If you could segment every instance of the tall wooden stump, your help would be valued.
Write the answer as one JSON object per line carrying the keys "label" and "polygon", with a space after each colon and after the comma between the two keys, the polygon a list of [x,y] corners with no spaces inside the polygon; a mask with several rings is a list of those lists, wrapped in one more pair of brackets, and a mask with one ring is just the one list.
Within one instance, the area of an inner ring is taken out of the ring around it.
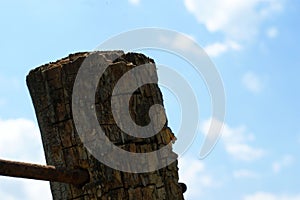
{"label": "tall wooden stump", "polygon": [[[78,71],[85,58],[91,53],[77,53],[52,63],[37,68],[31,71],[27,77],[27,83],[33,102],[41,132],[42,138],[47,164],[72,169],[82,168],[87,169],[90,175],[90,181],[86,184],[77,186],[70,184],[51,182],[51,189],[54,200],[69,199],[83,199],[87,200],[96,199],[147,199],[168,199],[172,200],[179,199],[183,199],[182,189],[178,183],[178,173],[177,160],[165,167],[155,171],[146,173],[130,173],[116,170],[105,165],[96,159],[87,149],[78,135],[72,114],[72,93],[75,80]],[[147,63],[154,63],[154,61],[141,54],[131,53],[125,54],[121,51],[108,51],[104,52],[94,52],[94,54],[102,55],[110,65],[101,78],[95,95],[95,99],[97,115],[101,128],[112,143],[125,150],[132,152],[140,153],[149,152],[157,150],[173,141],[175,137],[168,127],[166,123],[163,129],[157,134],[149,138],[142,139],[127,135],[117,126],[111,111],[111,97],[113,88],[120,78],[128,71],[139,65]],[[148,111],[152,104],[159,104],[163,105],[162,95],[157,84],[145,84],[134,92],[130,100],[130,114],[136,123],[142,126],[147,125],[149,121]],[[151,76],[157,76],[155,66],[149,71]],[[110,58],[120,57],[117,60]]]}

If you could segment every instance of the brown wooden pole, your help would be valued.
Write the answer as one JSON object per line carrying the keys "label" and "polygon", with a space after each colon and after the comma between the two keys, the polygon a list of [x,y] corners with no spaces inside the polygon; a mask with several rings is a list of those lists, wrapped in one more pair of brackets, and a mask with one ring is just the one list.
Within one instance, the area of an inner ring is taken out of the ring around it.
{"label": "brown wooden pole", "polygon": [[0,175],[5,176],[24,178],[32,179],[49,181],[65,183],[72,184],[77,186],[81,186],[89,181],[89,173],[83,169],[79,169],[69,170],[65,168],[57,168],[54,166],[41,165],[21,162],[9,161],[0,159]]}
{"label": "brown wooden pole", "polygon": [[[145,84],[134,92],[131,96],[128,108],[132,121],[138,125],[145,126],[151,122],[148,114],[151,107],[157,104],[163,106],[163,97],[158,85],[158,79],[154,60],[142,54],[132,53],[126,53],[119,51],[100,51],[90,53],[86,52],[73,54],[60,60],[44,65],[33,70],[29,73],[26,79],[37,117],[41,134],[46,160],[49,165],[71,169],[79,167],[88,170],[90,181],[83,187],[74,187],[74,185],[50,181],[53,200],[60,200],[79,199],[92,200],[97,199],[106,200],[110,199],[119,200],[125,199],[130,200],[142,199],[157,200],[161,199],[170,200],[184,200],[183,189],[179,182],[177,160],[162,168],[146,173],[130,173],[107,166],[94,156],[90,148],[86,148],[86,142],[90,143],[101,149],[101,156],[108,157],[114,154],[93,141],[98,136],[98,132],[87,130],[88,135],[84,143],[78,132],[73,116],[73,90],[77,76],[83,62],[89,66],[108,66],[101,77],[97,77],[90,71],[91,77],[99,79],[98,85],[95,92],[95,110],[100,127],[109,141],[118,148],[134,153],[150,153],[161,149],[174,141],[175,137],[167,123],[160,132],[148,138],[134,137],[122,130],[117,124],[112,111],[111,100],[115,86],[126,73],[141,65],[147,64],[147,75],[155,80],[153,84]],[[151,160],[146,160],[139,166],[145,169],[156,165]],[[130,159],[120,158],[119,166],[132,166]],[[124,106],[121,101],[114,104],[116,112],[122,113]],[[165,115],[161,114],[154,117],[157,122],[165,122]],[[87,124],[90,120],[88,116],[83,115],[79,117],[82,122]],[[81,86],[90,85],[92,80],[86,79]],[[130,81],[124,85],[127,89],[134,83]],[[159,160],[166,162],[167,158],[162,154]],[[140,80],[142,76],[136,74],[134,80]],[[169,148],[170,153],[175,157],[175,153]]]}

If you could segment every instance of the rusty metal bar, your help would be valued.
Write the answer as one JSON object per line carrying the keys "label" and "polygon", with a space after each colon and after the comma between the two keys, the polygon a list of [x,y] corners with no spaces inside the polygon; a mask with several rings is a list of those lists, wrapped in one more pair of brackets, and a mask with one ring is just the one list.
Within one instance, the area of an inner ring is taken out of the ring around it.
{"label": "rusty metal bar", "polygon": [[81,186],[88,182],[89,182],[89,174],[87,170],[81,169],[77,169],[71,170],[64,168],[57,168],[54,166],[41,165],[21,162],[9,161],[0,159],[0,175],[14,177],[33,179],[65,183],[72,184],[77,186]]}

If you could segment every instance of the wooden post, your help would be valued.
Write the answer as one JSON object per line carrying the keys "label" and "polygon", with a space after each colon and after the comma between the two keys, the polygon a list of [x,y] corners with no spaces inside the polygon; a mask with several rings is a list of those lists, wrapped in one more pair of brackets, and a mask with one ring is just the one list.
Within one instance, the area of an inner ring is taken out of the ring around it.
{"label": "wooden post", "polygon": [[[178,173],[177,160],[165,167],[155,171],[146,173],[130,173],[116,170],[107,166],[100,162],[92,156],[83,144],[77,133],[72,114],[72,93],[75,79],[78,71],[83,61],[91,53],[74,53],[63,59],[45,65],[32,70],[27,77],[27,83],[34,106],[41,133],[47,164],[60,168],[62,167],[70,170],[77,169],[83,169],[87,170],[90,176],[90,180],[84,186],[80,187],[65,183],[51,182],[51,189],[54,200],[68,199],[69,200],[82,199],[86,200],[97,199],[118,199],[116,200],[127,199],[131,200],[140,199],[160,199],[179,200],[183,199],[183,190],[178,181]],[[117,126],[110,111],[110,97],[113,88],[117,81],[128,71],[139,65],[149,63],[154,63],[154,61],[141,54],[131,53],[125,54],[121,51],[94,52],[94,53],[104,56],[110,64],[104,75],[101,78],[95,95],[96,103],[96,109],[100,125],[111,142],[127,151],[139,153],[149,152],[157,150],[173,141],[175,137],[168,127],[166,122],[164,127],[159,133],[152,137],[143,139],[130,136],[126,134],[121,130]],[[157,84],[147,84],[138,89],[132,96],[130,100],[130,112],[136,123],[143,126],[149,123],[148,110],[153,103],[163,105],[162,95]],[[110,59],[117,56],[117,60]],[[156,76],[155,68],[153,68],[155,76]]]}

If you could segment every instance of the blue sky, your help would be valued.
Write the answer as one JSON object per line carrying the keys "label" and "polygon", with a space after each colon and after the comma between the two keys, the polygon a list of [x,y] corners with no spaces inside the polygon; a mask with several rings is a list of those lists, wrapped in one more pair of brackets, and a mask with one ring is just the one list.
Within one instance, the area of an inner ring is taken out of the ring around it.
{"label": "blue sky", "polygon": [[[226,117],[222,136],[212,153],[203,160],[199,160],[199,152],[210,116],[209,95],[205,89],[199,94],[201,103],[199,134],[192,146],[180,159],[180,179],[188,185],[188,190],[185,195],[186,199],[192,200],[203,199],[215,200],[222,199],[259,200],[300,200],[299,158],[300,142],[300,105],[299,82],[300,50],[300,2],[293,0],[186,0],[160,1],[131,0],[127,1],[66,0],[62,1],[54,0],[13,0],[0,2],[0,52],[1,56],[0,75],[0,158],[31,162],[44,163],[42,148],[33,108],[24,79],[30,70],[47,62],[54,61],[75,52],[92,50],[105,40],[121,32],[144,27],[155,27],[172,29],[190,36],[204,48],[218,69],[223,80],[226,94]],[[0,177],[0,198],[5,200],[28,199],[51,199],[49,186],[47,182],[23,180]],[[166,92],[164,98],[170,125],[176,133],[179,120],[178,104],[171,95]],[[180,71],[179,62],[170,60],[171,56],[158,52],[144,52],[152,56],[157,62],[173,66]],[[195,86],[202,81],[191,81]]]}

